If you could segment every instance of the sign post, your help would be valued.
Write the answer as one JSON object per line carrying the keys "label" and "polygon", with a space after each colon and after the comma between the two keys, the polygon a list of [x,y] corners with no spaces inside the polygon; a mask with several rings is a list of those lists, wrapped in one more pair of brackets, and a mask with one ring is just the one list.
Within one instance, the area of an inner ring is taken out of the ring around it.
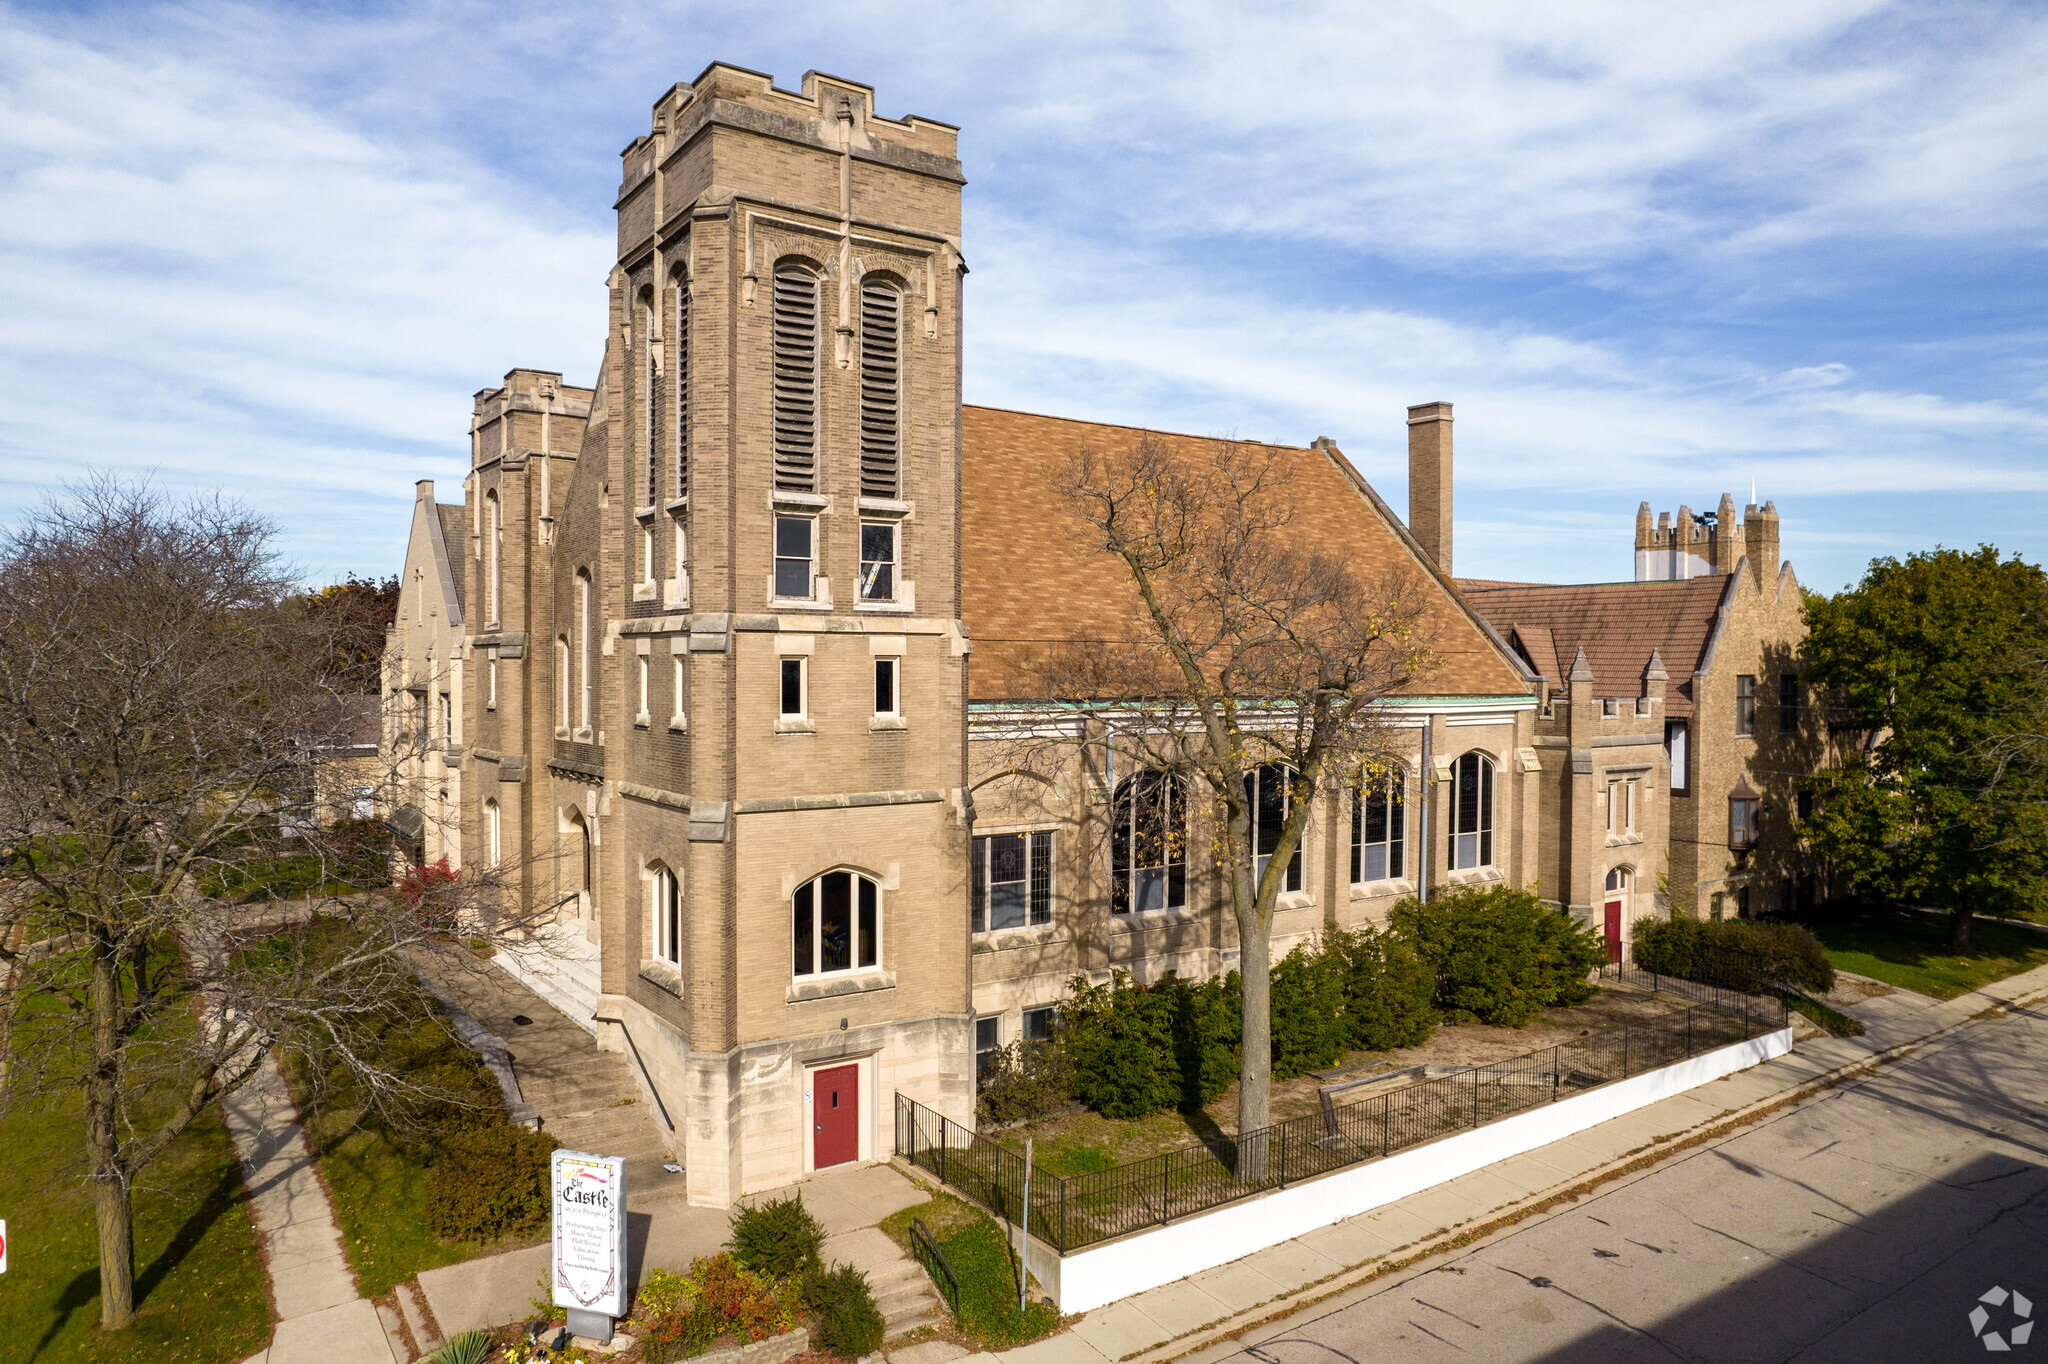
{"label": "sign post", "polygon": [[611,1341],[615,1319],[626,1315],[628,1286],[625,1158],[559,1150],[552,1153],[551,1180],[553,1211],[552,1302],[567,1310],[569,1332],[603,1343]]}

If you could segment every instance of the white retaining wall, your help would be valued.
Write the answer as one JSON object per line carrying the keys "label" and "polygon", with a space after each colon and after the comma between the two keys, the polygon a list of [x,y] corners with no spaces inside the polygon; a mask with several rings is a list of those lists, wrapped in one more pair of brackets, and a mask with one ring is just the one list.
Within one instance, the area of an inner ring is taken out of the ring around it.
{"label": "white retaining wall", "polygon": [[1063,1313],[1084,1311],[1231,1261],[1571,1135],[1702,1084],[1782,1055],[1791,1049],[1793,1035],[1788,1027],[1528,1110],[1469,1131],[1067,1255],[1041,1273],[1041,1246],[1032,1246],[1032,1272],[1051,1287]]}

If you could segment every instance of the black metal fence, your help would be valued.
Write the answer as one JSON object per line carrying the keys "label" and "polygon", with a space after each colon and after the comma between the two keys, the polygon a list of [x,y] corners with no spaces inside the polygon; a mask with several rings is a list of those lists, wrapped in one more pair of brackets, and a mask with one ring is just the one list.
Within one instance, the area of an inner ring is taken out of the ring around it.
{"label": "black metal fence", "polygon": [[[1204,1142],[1102,1170],[1062,1177],[1034,1165],[1029,1183],[1031,1232],[1063,1253],[1421,1144],[1782,1027],[1788,1015],[1783,1001],[1660,976],[1653,987],[1693,999],[1696,990],[1711,995],[1664,1019],[1589,1036],[1489,1065],[1453,1068],[1428,1067],[1417,1081],[1239,1136],[1223,1134]],[[895,1151],[1013,1223],[1022,1217],[1024,1155],[897,1094]],[[1648,973],[1630,983],[1652,989]]]}

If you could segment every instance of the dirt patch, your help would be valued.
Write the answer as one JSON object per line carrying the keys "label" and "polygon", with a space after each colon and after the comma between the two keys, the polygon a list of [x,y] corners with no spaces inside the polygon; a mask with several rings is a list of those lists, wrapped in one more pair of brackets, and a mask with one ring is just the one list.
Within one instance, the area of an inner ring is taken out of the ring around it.
{"label": "dirt patch", "polygon": [[1820,1001],[1836,1008],[1859,1003],[1871,998],[1899,993],[1898,987],[1864,976],[1837,970],[1835,989],[1826,994],[1814,996]]}
{"label": "dirt patch", "polygon": [[[1689,1002],[1672,996],[1610,985],[1582,1004],[1545,1010],[1537,1020],[1522,1028],[1474,1024],[1442,1024],[1424,1045],[1383,1052],[1348,1052],[1338,1066],[1346,1079],[1365,1078],[1378,1071],[1420,1065],[1468,1066],[1489,1064],[1567,1043],[1581,1036],[1647,1024],[1683,1013]],[[1051,1173],[1072,1176],[1206,1141],[1236,1130],[1237,1085],[1233,1085],[1202,1111],[1163,1113],[1140,1119],[1112,1119],[1084,1111],[990,1133],[1005,1145],[1021,1151],[1026,1137],[1033,1139],[1035,1164]],[[1320,1110],[1319,1087],[1328,1081],[1312,1074],[1273,1084],[1271,1112],[1277,1122]]]}

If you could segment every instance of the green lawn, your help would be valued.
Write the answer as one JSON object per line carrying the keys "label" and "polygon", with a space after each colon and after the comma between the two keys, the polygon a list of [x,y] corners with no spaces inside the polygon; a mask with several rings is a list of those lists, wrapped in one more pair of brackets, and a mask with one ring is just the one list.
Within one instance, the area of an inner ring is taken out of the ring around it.
{"label": "green lawn", "polygon": [[911,1254],[911,1221],[922,1220],[960,1282],[960,1311],[956,1325],[959,1332],[989,1350],[1008,1349],[1042,1337],[1059,1328],[1058,1309],[1037,1300],[1042,1294],[1033,1279],[1032,1301],[1019,1312],[1016,1258],[1001,1227],[984,1210],[943,1192],[927,1202],[904,1209],[883,1220],[880,1227]]}
{"label": "green lawn", "polygon": [[483,1247],[439,1240],[428,1228],[422,1213],[431,1174],[419,1155],[397,1146],[380,1130],[359,1128],[329,1145],[318,1159],[362,1294],[375,1297],[429,1269],[465,1260],[483,1252]]}
{"label": "green lawn", "polygon": [[[74,1089],[47,1106],[17,1111],[0,1121],[0,1212],[8,1226],[8,1271],[0,1281],[0,1336],[7,1360],[102,1364],[208,1364],[241,1359],[263,1347],[272,1327],[267,1291],[232,1143],[216,1109],[203,1114],[141,1177],[134,1198],[138,1315],[134,1326],[112,1335],[101,1332],[96,1237],[91,1203],[82,1184],[82,1111]],[[151,1108],[145,1102],[137,1115],[147,1120]]]}
{"label": "green lawn", "polygon": [[1950,998],[2014,974],[2048,964],[2048,934],[1980,917],[1971,923],[1972,951],[1959,955],[1947,951],[1945,916],[1874,910],[1868,914],[1812,926],[1836,968],[1938,998]]}

